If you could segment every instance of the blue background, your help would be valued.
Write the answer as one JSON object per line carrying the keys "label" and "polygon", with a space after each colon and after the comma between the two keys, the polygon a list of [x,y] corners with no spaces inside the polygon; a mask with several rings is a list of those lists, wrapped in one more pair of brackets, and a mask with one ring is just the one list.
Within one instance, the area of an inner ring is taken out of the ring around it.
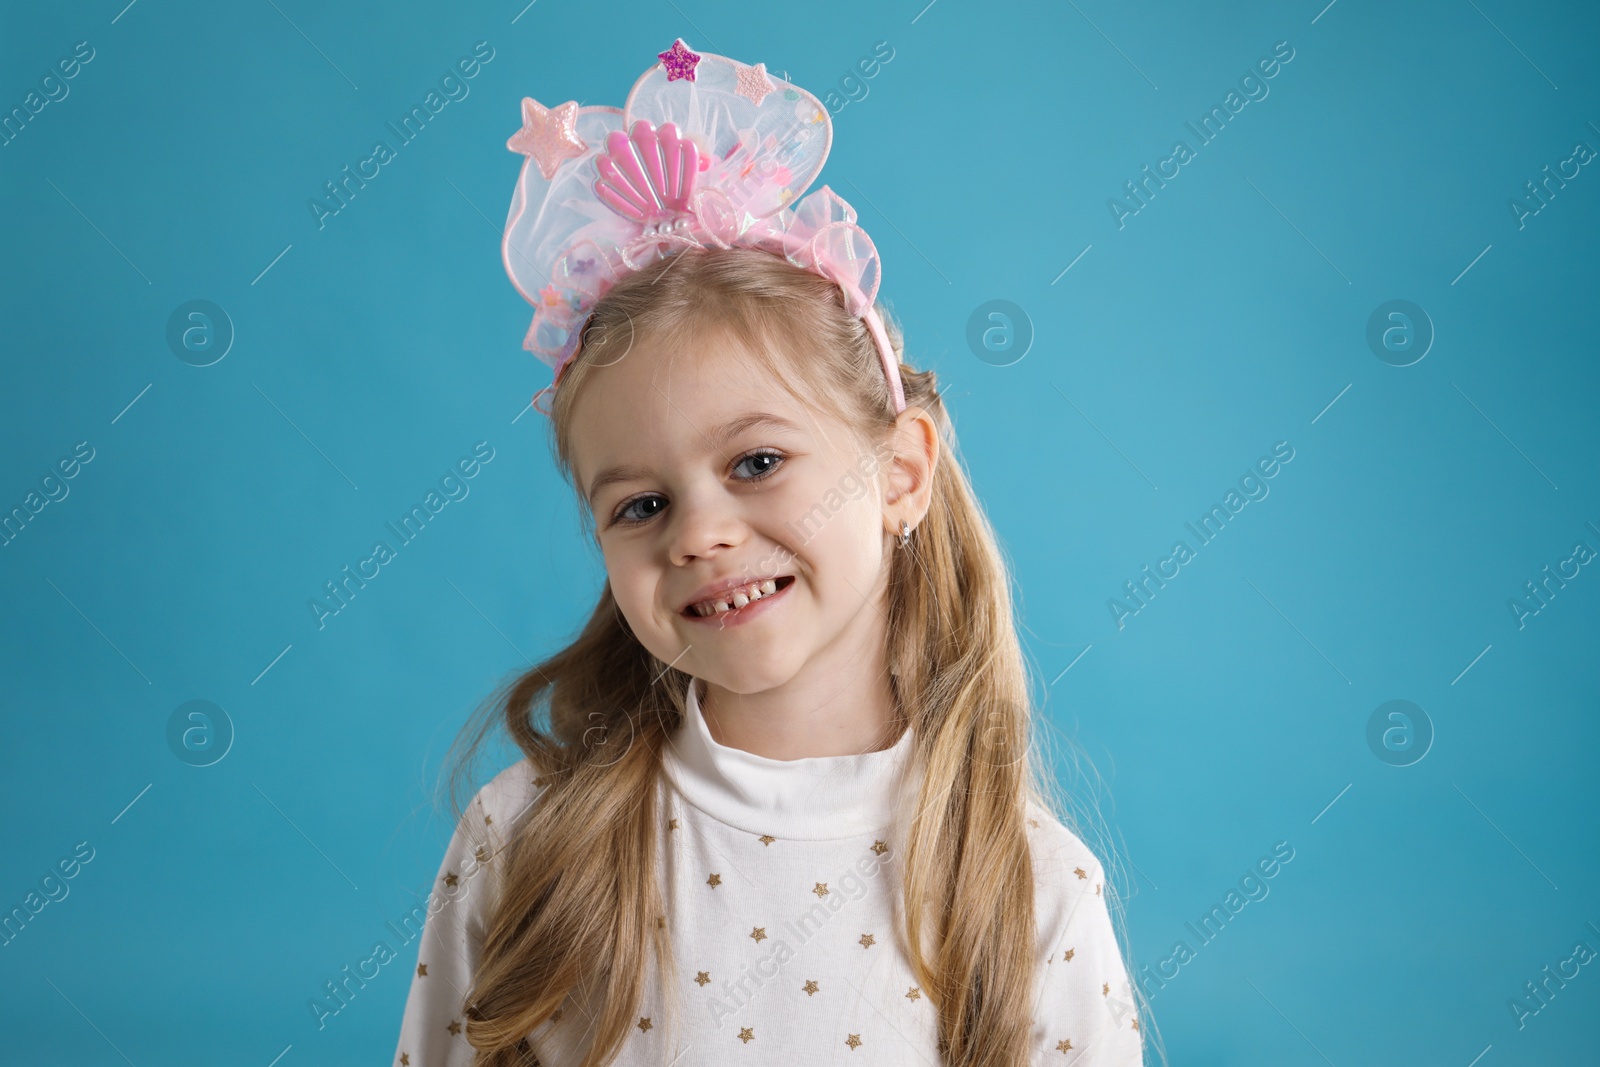
{"label": "blue background", "polygon": [[[614,104],[674,37],[841,94],[825,181],[856,206],[885,259],[885,297],[908,331],[910,362],[939,370],[974,480],[1014,562],[1019,612],[1048,727],[1064,776],[1120,870],[1133,968],[1155,967],[1256,860],[1286,840],[1295,858],[1154,996],[1151,1033],[1184,1065],[1591,1063],[1600,1029],[1600,962],[1590,963],[1520,1028],[1507,1002],[1582,940],[1600,950],[1596,764],[1600,569],[1592,562],[1521,626],[1508,603],[1581,542],[1600,550],[1595,302],[1600,165],[1590,162],[1520,227],[1509,202],[1581,142],[1600,149],[1598,18],[1580,4],[1144,3],[604,4],[245,4],[7,5],[0,41],[0,110],[10,112],[80,40],[95,56],[0,152],[5,224],[0,510],[16,508],[81,440],[95,456],[0,552],[5,664],[0,906],[9,911],[81,840],[95,856],[0,954],[2,1058],[32,1064],[375,1064],[393,1054],[415,943],[319,1031],[307,1002],[427,893],[450,828],[431,805],[436,771],[457,726],[500,678],[559,647],[588,613],[603,573],[527,400],[550,373],[519,346],[531,313],[503,273],[498,234],[522,157],[506,150],[523,98]],[[495,456],[414,542],[320,630],[308,604],[482,440]],[[495,50],[469,87],[320,229],[308,204],[482,40]],[[226,759],[195,769],[169,749],[167,721],[190,699],[220,705],[235,731]],[[197,298],[220,305],[236,335],[224,359],[197,368],[167,344],[168,317]],[[1368,318],[1395,298],[1421,306],[1435,336],[1421,361],[1394,367],[1367,344]],[[1435,736],[1421,761],[1395,767],[1367,743],[1368,718],[1395,698],[1419,705]],[[1186,529],[1281,440],[1295,457],[1203,548]],[[1295,54],[1209,145],[1187,130],[1282,40]],[[1119,629],[1107,603],[1182,538],[1196,556]],[[1107,202],[1183,138],[1196,156],[1119,227]],[[969,319],[990,299],[1016,303],[1009,346],[969,346]],[[869,81],[843,81],[880,40],[894,52]]]}

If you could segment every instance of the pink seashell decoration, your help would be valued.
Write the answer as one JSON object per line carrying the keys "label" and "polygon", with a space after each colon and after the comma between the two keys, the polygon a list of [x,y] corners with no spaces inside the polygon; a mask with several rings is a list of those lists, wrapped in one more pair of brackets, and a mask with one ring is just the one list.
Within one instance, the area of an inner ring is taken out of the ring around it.
{"label": "pink seashell decoration", "polygon": [[676,126],[668,121],[658,128],[641,118],[634,123],[629,136],[615,130],[607,136],[606,151],[594,158],[598,176],[593,186],[596,196],[618,214],[638,222],[671,218],[685,211],[694,188],[696,176],[702,167],[699,151],[694,142],[681,136]]}

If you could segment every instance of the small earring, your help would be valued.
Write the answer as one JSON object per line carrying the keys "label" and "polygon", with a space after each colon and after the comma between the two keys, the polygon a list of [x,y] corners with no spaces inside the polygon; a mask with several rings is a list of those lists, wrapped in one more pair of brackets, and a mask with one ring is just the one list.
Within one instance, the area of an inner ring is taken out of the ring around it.
{"label": "small earring", "polygon": [[911,528],[905,520],[901,520],[900,527],[899,542],[902,548],[908,546],[910,538]]}

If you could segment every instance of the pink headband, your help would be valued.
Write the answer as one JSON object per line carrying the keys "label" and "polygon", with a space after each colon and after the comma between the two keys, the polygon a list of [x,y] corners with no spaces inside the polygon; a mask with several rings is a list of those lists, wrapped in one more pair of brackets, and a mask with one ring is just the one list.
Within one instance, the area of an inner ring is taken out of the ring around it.
{"label": "pink headband", "polygon": [[851,315],[861,318],[872,333],[897,414],[906,407],[897,359],[874,303],[882,272],[877,252],[850,205],[825,185],[801,198],[820,171],[831,146],[832,125],[822,101],[799,87],[723,56],[690,51],[680,37],[635,83],[623,108],[565,103],[549,109],[528,97],[522,100],[523,128],[506,142],[509,149],[526,155],[513,196],[502,247],[503,261],[514,285],[536,310],[522,346],[554,369],[554,382],[533,396],[533,407],[552,394],[576,349],[592,305],[624,276],[685,248],[759,247],[836,283]]}

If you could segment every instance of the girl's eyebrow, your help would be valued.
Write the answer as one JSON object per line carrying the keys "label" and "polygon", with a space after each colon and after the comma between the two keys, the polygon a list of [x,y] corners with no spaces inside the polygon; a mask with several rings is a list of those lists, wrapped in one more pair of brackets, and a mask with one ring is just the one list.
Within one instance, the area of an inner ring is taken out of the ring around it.
{"label": "girl's eyebrow", "polygon": [[[709,442],[720,450],[729,440],[755,427],[764,426],[796,432],[803,432],[801,427],[790,420],[769,412],[753,411],[736,417],[719,427],[704,435]],[[601,489],[618,482],[647,478],[653,473],[650,468],[635,464],[621,464],[604,469],[591,482],[586,496],[592,508],[595,497]]]}

